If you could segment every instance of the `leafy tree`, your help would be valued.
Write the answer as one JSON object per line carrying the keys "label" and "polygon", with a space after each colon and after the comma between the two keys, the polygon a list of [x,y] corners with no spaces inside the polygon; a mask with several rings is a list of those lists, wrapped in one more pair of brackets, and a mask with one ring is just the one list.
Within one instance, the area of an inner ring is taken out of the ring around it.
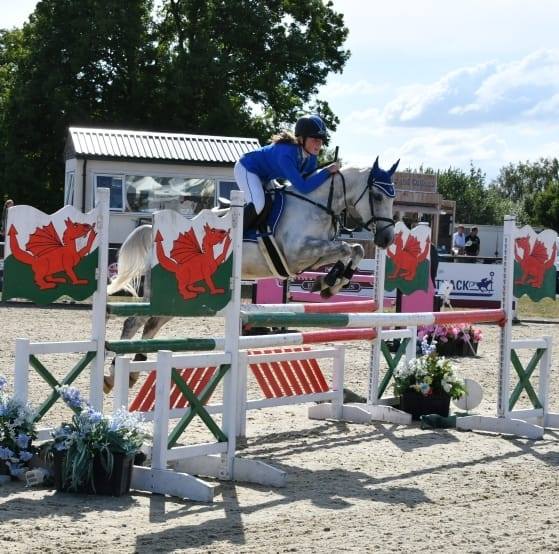
{"label": "leafy tree", "polygon": [[[64,172],[63,155],[67,127],[73,125],[139,126],[151,105],[149,84],[153,62],[153,41],[149,33],[151,1],[133,0],[124,3],[119,0],[42,0],[39,4],[21,33],[26,52],[17,59],[17,67],[2,118],[5,141],[3,176],[7,193],[18,202],[30,203],[44,210],[55,210],[61,205]],[[11,46],[4,42],[9,51]]]}
{"label": "leafy tree", "polygon": [[554,181],[547,186],[543,191],[535,195],[532,207],[533,209],[533,218],[537,225],[555,230],[555,231],[559,232],[559,181]]}
{"label": "leafy tree", "polygon": [[[18,65],[24,54],[24,48],[21,30],[13,29],[12,31],[0,29],[0,169],[5,165],[5,154],[8,137],[6,131],[5,119],[6,109],[17,72]],[[0,184],[0,204],[4,202],[8,195],[4,193],[2,184]]]}
{"label": "leafy tree", "polygon": [[541,192],[553,181],[559,179],[559,161],[555,158],[542,158],[535,162],[520,162],[517,164],[509,164],[501,169],[497,178],[491,183],[491,187],[494,188],[505,197],[515,202],[521,202],[527,194]]}
{"label": "leafy tree", "polygon": [[517,164],[510,164],[502,168],[498,176],[490,185],[490,189],[512,205],[512,209],[510,213],[514,213],[517,217],[517,221],[521,224],[530,224],[534,226],[549,226],[548,220],[545,215],[545,206],[540,199],[541,197],[549,199],[549,195],[545,193],[553,183],[557,183],[559,179],[559,161],[555,158],[541,158],[535,162],[521,162]]}
{"label": "leafy tree", "polygon": [[64,168],[62,157],[68,125],[83,125],[253,136],[265,141],[278,128],[291,126],[300,112],[316,110],[333,129],[338,121],[327,104],[316,99],[317,90],[329,73],[341,71],[349,55],[342,47],[347,34],[341,15],[333,11],[332,3],[319,0],[236,0],[163,0],[158,15],[153,16],[153,0],[42,0],[21,32],[20,51],[11,35],[1,35],[0,55],[12,56],[15,61],[9,79],[0,74],[0,84],[7,80],[6,94],[0,93],[2,154],[0,170],[4,191],[19,203],[27,202],[45,210],[55,210],[61,205]]}
{"label": "leafy tree", "polygon": [[438,191],[444,198],[456,201],[456,220],[462,223],[495,224],[502,219],[502,213],[506,208],[499,195],[489,192],[485,185],[485,175],[481,170],[471,165],[468,173],[458,168],[450,168],[444,171],[437,172]]}
{"label": "leafy tree", "polygon": [[326,103],[314,101],[319,85],[324,84],[329,73],[341,71],[349,55],[341,47],[347,35],[342,16],[333,11],[331,2],[325,3],[320,0],[270,0],[266,1],[240,0],[233,2],[222,0],[165,0],[162,6],[158,28],[159,48],[167,62],[161,70],[162,88],[169,96],[159,104],[161,111],[158,116],[161,125],[167,129],[256,136],[263,142],[280,127],[289,127],[304,109],[318,111],[334,129],[337,121]]}

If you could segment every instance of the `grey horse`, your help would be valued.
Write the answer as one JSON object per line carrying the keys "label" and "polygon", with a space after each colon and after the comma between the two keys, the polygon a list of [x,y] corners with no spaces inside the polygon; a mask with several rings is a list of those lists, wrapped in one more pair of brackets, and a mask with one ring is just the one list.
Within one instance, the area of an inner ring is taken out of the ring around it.
{"label": "grey horse", "polygon": [[[380,169],[377,157],[372,168],[347,167],[309,194],[301,195],[289,186],[285,187],[285,204],[284,213],[276,228],[275,240],[282,252],[292,275],[335,263],[333,270],[316,285],[322,296],[330,296],[336,293],[349,282],[354,271],[363,257],[365,249],[359,244],[350,244],[336,238],[342,214],[374,233],[374,242],[377,247],[386,248],[392,244],[394,236],[394,222],[392,216],[394,193],[392,180],[398,161],[388,171]],[[150,255],[153,242],[151,225],[142,225],[134,230],[123,243],[119,252],[118,274],[108,287],[108,295],[123,289],[131,290],[142,275],[149,276]],[[258,243],[244,241],[242,256],[242,279],[259,279],[275,276],[262,255]],[[126,319],[120,339],[131,339],[144,324],[142,339],[153,338],[164,324],[170,320],[170,316],[134,316]],[[105,390],[112,388],[113,378],[105,377]],[[149,300],[149,285],[145,285],[144,299]]]}

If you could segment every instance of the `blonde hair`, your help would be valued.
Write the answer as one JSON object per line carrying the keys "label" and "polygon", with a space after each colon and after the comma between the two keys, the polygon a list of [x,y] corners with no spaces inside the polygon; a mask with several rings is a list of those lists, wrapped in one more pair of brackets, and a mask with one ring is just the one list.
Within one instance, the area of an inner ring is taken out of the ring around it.
{"label": "blonde hair", "polygon": [[298,140],[292,132],[283,129],[280,133],[276,134],[271,137],[270,142],[275,144],[279,143],[294,144],[298,144]]}

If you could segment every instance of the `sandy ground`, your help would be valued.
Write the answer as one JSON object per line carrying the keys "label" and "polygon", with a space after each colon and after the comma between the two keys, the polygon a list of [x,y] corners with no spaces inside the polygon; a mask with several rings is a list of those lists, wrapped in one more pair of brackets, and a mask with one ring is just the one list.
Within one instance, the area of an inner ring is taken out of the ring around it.
{"label": "sandy ground", "polygon": [[[290,478],[285,489],[229,483],[222,484],[213,504],[200,504],[167,497],[137,493],[119,499],[58,493],[45,488],[26,489],[20,482],[0,487],[0,552],[141,552],[347,552],[559,552],[559,525],[557,520],[559,432],[550,431],[539,441],[452,430],[421,430],[418,425],[404,426],[377,423],[363,425],[307,420],[305,406],[250,412],[247,444],[240,455],[262,460],[288,472]],[[13,383],[14,338],[27,336],[34,340],[83,340],[89,333],[88,311],[0,307],[0,370]],[[477,358],[456,358],[459,374],[476,379],[483,385],[485,396],[476,413],[495,414],[498,350],[498,328],[483,325],[484,337]],[[359,341],[347,346],[346,386],[366,394],[369,346]],[[173,320],[163,334],[169,336],[219,334],[219,320]],[[559,324],[525,323],[514,327],[514,338],[548,335],[559,337]],[[73,364],[72,355],[42,357],[42,361],[60,378]],[[550,408],[559,413],[558,356],[554,357]],[[31,400],[37,403],[45,396],[45,388],[34,374],[31,383]],[[58,404],[48,419],[55,423],[69,415]],[[107,337],[116,338],[119,333],[119,320],[110,320]],[[87,389],[87,378],[79,378],[77,385]]]}

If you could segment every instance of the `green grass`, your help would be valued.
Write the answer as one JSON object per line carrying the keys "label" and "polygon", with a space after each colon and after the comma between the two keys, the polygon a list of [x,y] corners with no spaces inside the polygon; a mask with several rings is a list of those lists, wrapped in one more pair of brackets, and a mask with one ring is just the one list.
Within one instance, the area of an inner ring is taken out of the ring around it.
{"label": "green grass", "polygon": [[528,297],[524,296],[518,301],[517,312],[518,319],[529,318],[554,319],[559,319],[559,302],[546,298],[538,303],[531,301]]}

